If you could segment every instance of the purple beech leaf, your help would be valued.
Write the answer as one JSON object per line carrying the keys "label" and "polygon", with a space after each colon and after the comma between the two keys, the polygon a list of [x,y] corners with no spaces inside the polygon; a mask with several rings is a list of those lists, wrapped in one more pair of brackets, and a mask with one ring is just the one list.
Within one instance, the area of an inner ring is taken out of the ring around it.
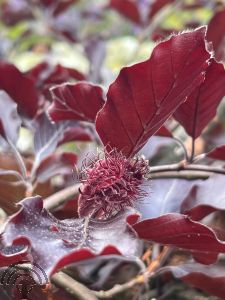
{"label": "purple beech leaf", "polygon": [[225,160],[225,145],[224,145],[217,147],[212,150],[206,154],[206,157],[218,160]]}
{"label": "purple beech leaf", "polygon": [[28,246],[26,246],[22,245],[28,241],[20,236],[13,241],[12,246],[6,247],[3,248],[1,244],[0,245],[0,268],[3,267],[8,266],[15,263],[22,261],[28,261],[28,253],[27,255]]}
{"label": "purple beech leaf", "polygon": [[171,272],[174,277],[183,281],[210,294],[216,296],[221,298],[219,299],[225,299],[225,268],[224,263],[219,263],[212,266],[205,266],[201,264],[195,263],[190,262],[190,263],[178,265],[179,266],[169,266],[159,269],[159,273]]}
{"label": "purple beech leaf", "polygon": [[170,132],[168,128],[167,130],[167,127],[163,125],[155,134],[155,135],[165,137],[169,137],[173,138],[173,136],[171,132]]}
{"label": "purple beech leaf", "polygon": [[35,157],[35,161],[34,165],[37,166],[41,161],[42,160],[55,151],[59,141],[63,139],[63,134],[67,126],[66,122],[62,122],[59,124],[53,124],[49,119],[45,113],[43,113],[36,118],[34,125],[35,130],[34,133],[34,143]]}
{"label": "purple beech leaf", "polygon": [[82,124],[77,124],[77,126],[72,127],[68,126],[64,132],[62,140],[59,141],[58,145],[60,145],[68,142],[77,141],[84,141],[82,142],[92,141],[94,138],[88,128],[83,127]]}
{"label": "purple beech leaf", "polygon": [[89,80],[93,82],[101,82],[101,74],[102,68],[106,55],[106,41],[102,38],[98,36],[92,36],[86,38],[84,46],[86,55],[89,60],[90,64],[89,75]]}
{"label": "purple beech leaf", "polygon": [[209,179],[202,181],[195,181],[190,191],[183,201],[181,205],[181,212],[189,215],[192,219],[196,220],[200,220],[212,212],[218,210],[225,210],[225,193],[224,184],[225,180],[224,175],[218,174],[212,175]]}
{"label": "purple beech leaf", "polygon": [[207,40],[211,42],[212,42],[215,53],[216,59],[219,61],[224,59],[225,57],[225,52],[224,48],[225,42],[224,43],[225,27],[225,8],[221,10],[217,11],[210,21],[209,21],[207,33]]}
{"label": "purple beech leaf", "polygon": [[72,174],[72,170],[73,170],[77,161],[77,157],[74,153],[70,152],[65,152],[61,153],[55,153],[48,156],[44,159],[41,162],[36,170],[35,175],[38,181],[42,183],[47,181],[49,179],[57,175],[61,175]]}
{"label": "purple beech leaf", "polygon": [[[88,220],[87,218],[71,219],[60,221],[43,208],[43,200],[38,196],[31,198],[27,198],[20,202],[21,208],[19,212],[11,217],[5,225],[5,228],[1,236],[1,250],[0,252],[3,257],[0,264],[7,266],[8,264],[7,257],[4,258],[4,249],[13,245],[14,240],[20,237],[24,241],[19,245],[30,248],[26,252],[30,262],[39,265],[46,272],[47,276],[50,276],[66,265],[83,260],[92,258],[97,255],[120,254],[130,257],[140,255],[141,248],[141,244],[134,233],[126,222],[127,217],[132,214],[130,217],[132,223],[136,221],[138,216],[134,214],[134,210],[128,210],[107,221]],[[11,258],[16,260],[19,253],[12,251]]]}
{"label": "purple beech leaf", "polygon": [[166,244],[190,250],[197,261],[205,264],[209,264],[215,262],[219,253],[225,251],[225,243],[223,242],[225,233],[224,231],[214,230],[197,222],[212,212],[219,210],[225,210],[224,175],[212,175],[208,180],[197,180],[193,181],[174,179],[166,179],[154,180],[145,190],[151,194],[142,200],[136,207],[142,216],[142,221],[137,223],[133,227],[139,235],[139,237],[159,243]]}
{"label": "purple beech leaf", "polygon": [[163,124],[198,86],[203,82],[208,64],[210,54],[206,49],[206,43],[205,38],[206,28],[202,27],[193,31],[179,34],[171,37],[170,39],[160,43],[155,47],[150,58],[143,62],[134,65],[130,67],[123,68],[114,83],[112,83],[107,94],[107,100],[101,111],[98,114],[96,120],[96,128],[104,145],[108,145],[122,151],[125,156],[133,156],[143,147],[150,137],[158,131]]}
{"label": "purple beech leaf", "polygon": [[48,62],[44,61],[31,68],[27,73],[28,75],[38,82],[38,87],[42,86],[46,84],[58,84],[67,81],[71,78],[73,78],[79,80],[84,80],[85,76],[81,73],[75,69],[70,68],[63,66],[59,64],[55,65],[50,65]]}
{"label": "purple beech leaf", "polygon": [[158,11],[159,11],[166,6],[166,5],[171,4],[176,1],[174,0],[153,0],[151,3],[149,18],[151,19],[152,17],[158,13]]}
{"label": "purple beech leaf", "polygon": [[80,126],[78,122],[72,121],[63,121],[55,123],[51,122],[45,113],[41,113],[34,121],[34,141],[35,159],[34,168],[36,169],[40,162],[48,156],[54,152],[58,145],[66,142],[78,140],[88,140],[88,132],[85,128]]}
{"label": "purple beech leaf", "polygon": [[22,73],[13,65],[4,61],[0,61],[0,89],[5,90],[9,95],[18,105],[18,111],[27,117],[33,118],[37,112],[39,99],[38,98],[38,93],[33,80]]}
{"label": "purple beech leaf", "polygon": [[53,15],[56,16],[63,13],[66,10],[72,5],[77,2],[79,1],[77,0],[66,0],[62,1],[52,1],[53,5],[52,5],[54,9],[53,10]]}
{"label": "purple beech leaf", "polygon": [[110,0],[109,7],[115,10],[119,13],[127,18],[132,21],[140,25],[144,22],[142,22],[141,14],[138,7],[137,3],[131,0]]}
{"label": "purple beech leaf", "polygon": [[52,88],[51,91],[53,102],[49,108],[48,112],[50,116],[53,121],[68,120],[78,120],[83,121],[94,122],[98,112],[102,107],[104,103],[104,97],[102,88],[99,86],[84,82],[73,84],[65,84]]}
{"label": "purple beech leaf", "polygon": [[165,214],[172,213],[181,213],[181,207],[182,203],[185,199],[185,198],[190,192],[192,188],[196,182],[201,182],[201,180],[193,181],[181,179],[156,179],[149,183],[144,186],[147,196],[142,199],[136,206],[136,209],[140,212],[142,220],[152,218],[156,218]]}
{"label": "purple beech leaf", "polygon": [[172,4],[175,0],[162,0],[144,1],[122,0],[110,0],[108,6],[110,8],[115,10],[123,16],[140,26],[142,26],[152,21],[152,18],[163,8],[168,4]]}
{"label": "purple beech leaf", "polygon": [[220,174],[215,174],[204,180],[200,180],[170,179],[158,179],[154,180],[144,187],[148,195],[141,200],[136,206],[136,209],[140,212],[142,220],[146,219],[155,218],[170,213],[181,213],[187,215],[194,220],[199,221],[212,212],[218,210],[225,210],[225,202],[224,175]]}
{"label": "purple beech leaf", "polygon": [[21,124],[21,120],[17,112],[17,105],[4,90],[0,90],[0,135],[2,135],[6,140],[10,140],[11,142],[15,144],[17,140],[19,131]]}
{"label": "purple beech leaf", "polygon": [[[145,220],[132,225],[133,229],[137,232],[139,238],[154,242],[165,245],[169,245],[191,251],[196,260],[202,263],[207,264],[215,262],[219,253],[225,253],[225,242],[219,239],[214,231],[210,228],[198,222],[192,220],[186,215],[175,213],[169,213],[171,214],[166,214],[159,217]],[[129,216],[128,221],[129,223]]]}
{"label": "purple beech leaf", "polygon": [[213,118],[216,114],[217,108],[222,99],[225,94],[225,72],[224,68],[222,64],[218,63],[213,59],[211,59],[211,65],[207,68],[206,73],[205,81],[192,92],[187,99],[187,101],[180,106],[176,111],[174,115],[175,119],[183,126],[188,134],[195,139],[195,138],[199,137],[203,130]]}
{"label": "purple beech leaf", "polygon": [[45,61],[38,64],[27,72],[27,75],[34,80],[37,87],[41,92],[44,96],[44,97],[50,101],[52,100],[50,90],[51,87],[67,82],[69,82],[72,80],[85,80],[85,76],[82,73],[75,69],[66,67],[59,64],[55,65],[52,65]]}

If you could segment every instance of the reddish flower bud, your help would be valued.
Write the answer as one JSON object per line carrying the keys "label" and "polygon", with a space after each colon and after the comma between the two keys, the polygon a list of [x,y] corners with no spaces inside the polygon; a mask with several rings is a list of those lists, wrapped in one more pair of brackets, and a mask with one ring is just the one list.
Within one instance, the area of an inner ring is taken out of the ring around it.
{"label": "reddish flower bud", "polygon": [[125,157],[115,149],[108,152],[105,151],[87,166],[85,166],[81,173],[86,177],[82,180],[83,185],[80,191],[79,201],[78,204],[80,217],[90,216],[101,219],[106,219],[111,217],[119,212],[129,206],[133,206],[136,200],[138,200],[146,194],[142,189],[141,186],[149,172],[148,162],[141,157],[129,159]]}

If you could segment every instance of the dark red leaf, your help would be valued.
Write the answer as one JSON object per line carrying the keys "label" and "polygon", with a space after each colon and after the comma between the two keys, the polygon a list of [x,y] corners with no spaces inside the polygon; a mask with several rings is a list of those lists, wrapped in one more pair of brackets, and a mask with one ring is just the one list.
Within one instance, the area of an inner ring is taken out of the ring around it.
{"label": "dark red leaf", "polygon": [[174,277],[180,279],[185,282],[210,294],[216,296],[221,298],[219,299],[225,299],[225,274],[224,269],[225,271],[224,265],[220,263],[210,267],[195,263],[187,263],[189,264],[184,264],[176,266],[172,266],[166,267],[160,270],[160,272],[167,271],[171,271]]}
{"label": "dark red leaf", "polygon": [[212,150],[206,154],[206,158],[207,157],[218,160],[225,160],[225,145],[223,145],[218,147],[217,147]]}
{"label": "dark red leaf", "polygon": [[56,16],[62,13],[66,10],[73,4],[77,2],[79,0],[65,0],[63,1],[56,1],[52,2],[54,3],[53,15]]}
{"label": "dark red leaf", "polygon": [[[117,11],[122,15],[139,25],[145,24],[146,22],[150,20],[163,8],[168,4],[172,4],[175,0],[155,0],[150,2],[152,3],[148,3],[143,1],[143,8],[141,1],[125,0],[111,0],[109,4],[109,6]],[[146,13],[146,10],[150,11],[148,12],[150,13]],[[145,10],[142,14],[142,9]]]}
{"label": "dark red leaf", "polygon": [[62,13],[66,10],[73,4],[79,1],[77,0],[62,0],[64,1],[58,0],[35,0],[36,3],[45,7],[45,9],[50,9],[54,16],[55,16]]}
{"label": "dark red leaf", "polygon": [[213,175],[206,180],[196,180],[174,179],[156,179],[144,187],[148,195],[140,201],[136,207],[142,216],[142,220],[146,219],[155,218],[170,213],[181,213],[187,215],[192,219],[197,221],[200,220],[212,212],[218,210],[225,210],[225,204],[224,175],[220,174]]}
{"label": "dark red leaf", "polygon": [[65,67],[59,64],[55,65],[51,65],[45,61],[36,65],[34,68],[30,69],[27,73],[35,82],[35,84],[37,88],[45,97],[47,99],[50,101],[52,100],[50,92],[50,88],[56,85],[71,81],[72,80],[84,80],[85,78],[84,74],[83,74],[77,70],[72,68]]}
{"label": "dark red leaf", "polygon": [[165,137],[171,137],[171,138],[173,137],[172,133],[168,130],[166,126],[163,125],[155,134],[155,135]]}
{"label": "dark red leaf", "polygon": [[122,151],[125,156],[132,156],[138,152],[152,135],[156,132],[177,108],[180,104],[184,102],[187,96],[201,84],[204,79],[204,72],[208,66],[208,62],[210,55],[206,49],[205,40],[205,34],[206,28],[202,27],[194,31],[180,34],[172,37],[169,40],[162,42],[155,47],[151,56],[148,60],[130,67],[123,68],[115,82],[110,87],[107,96],[107,101],[103,108],[99,113],[96,120],[96,127],[101,139],[105,145],[109,145]]}
{"label": "dark red leaf", "polygon": [[85,46],[85,52],[90,63],[89,74],[89,80],[93,82],[102,82],[101,77],[102,67],[105,59],[106,53],[106,43],[104,39],[96,35],[96,36],[87,37],[85,41],[84,48]]}
{"label": "dark red leaf", "polygon": [[1,90],[0,91],[0,135],[1,135],[8,140],[15,144],[17,140],[19,131],[21,124],[21,120],[18,115],[17,110],[17,105],[9,96],[5,91]]}
{"label": "dark red leaf", "polygon": [[[41,81],[44,76],[44,80],[46,76],[47,76],[45,72],[46,72],[47,69],[48,71],[49,65],[46,61],[44,61],[36,65],[27,72],[27,73],[33,80],[37,81],[37,80],[40,81]],[[38,83],[40,82],[36,83],[37,86],[41,85]]]}
{"label": "dark red leaf", "polygon": [[60,145],[68,142],[77,141],[81,141],[85,142],[93,140],[93,136],[91,136],[91,133],[86,129],[88,128],[83,127],[79,124],[77,124],[77,127],[70,125],[73,127],[67,126],[69,127],[65,129],[64,134],[62,140],[59,141],[58,145]]}
{"label": "dark red leaf", "polygon": [[70,121],[61,121],[56,124],[51,122],[45,113],[38,116],[34,121],[34,139],[35,161],[35,168],[38,166],[42,159],[46,158],[49,155],[54,152],[58,145],[60,145],[66,142],[79,140],[84,141],[90,139],[90,133],[83,127],[78,124],[78,122]]}
{"label": "dark red leaf", "polygon": [[83,121],[94,122],[97,114],[104,104],[104,100],[103,91],[100,86],[94,85],[89,83],[81,82],[82,83],[71,84],[67,84],[55,87],[51,89],[53,103],[50,107],[48,111],[50,116],[53,121],[68,120],[79,120]]}
{"label": "dark red leaf", "polygon": [[[14,240],[19,236],[23,238],[23,242],[19,245],[30,248],[25,253],[29,254],[29,259],[32,263],[36,264],[42,268],[49,277],[62,267],[83,260],[92,258],[97,255],[122,254],[128,256],[138,255],[140,250],[140,245],[138,240],[130,228],[126,223],[126,217],[134,212],[128,211],[122,213],[116,217],[107,221],[102,221],[82,219],[72,219],[60,221],[54,217],[43,208],[43,202],[40,197],[35,197],[26,199],[19,203],[23,206],[19,212],[9,219],[1,236],[1,253],[2,257],[1,264],[7,266],[8,262],[4,254],[5,247],[12,246]],[[16,262],[19,252],[12,248],[11,252],[8,251],[15,263]]]}
{"label": "dark red leaf", "polygon": [[27,77],[23,74],[13,65],[3,61],[0,61],[0,89],[5,90],[10,96],[18,105],[18,110],[23,114],[28,117],[33,118],[37,112],[38,106],[38,96],[37,91],[35,87],[34,81],[30,78]]}
{"label": "dark red leaf", "polygon": [[169,4],[171,4],[175,1],[173,0],[154,0],[151,5],[150,8],[150,12],[149,17],[151,18],[156,14],[164,7]]}
{"label": "dark red leaf", "polygon": [[167,245],[173,246],[184,249],[194,252],[197,252],[196,259],[202,263],[206,264],[215,262],[219,253],[225,253],[225,243],[217,237],[214,231],[208,227],[197,222],[191,220],[188,216],[180,214],[173,213],[167,214],[160,217],[146,220],[140,222],[132,225],[133,228],[137,233],[140,238],[162,244]]}
{"label": "dark red leaf", "polygon": [[75,69],[63,66],[59,64],[52,66],[46,62],[44,61],[28,71],[29,76],[30,76],[35,80],[39,82],[36,82],[36,83],[38,87],[42,87],[47,84],[58,84],[66,82],[73,78],[74,79],[79,80],[83,80],[86,78],[85,77],[82,73]]}
{"label": "dark red leaf", "polygon": [[180,106],[175,112],[174,116],[179,123],[184,127],[186,131],[191,137],[196,138],[200,135],[202,131],[213,118],[216,114],[217,107],[225,94],[225,71],[223,65],[218,63],[212,58],[210,65],[206,71],[206,75],[205,80],[199,87],[197,87],[187,99],[187,101]]}
{"label": "dark red leaf", "polygon": [[35,120],[34,127],[34,140],[35,162],[35,168],[38,166],[41,161],[42,160],[55,151],[59,142],[63,139],[64,135],[64,131],[66,130],[68,124],[65,122],[61,122],[58,124],[53,124],[49,119],[45,113],[43,113],[38,116]]}
{"label": "dark red leaf", "polygon": [[[162,217],[174,213],[182,213],[196,221],[200,220],[211,213],[218,210],[224,210],[225,206],[224,199],[225,199],[224,184],[224,175],[218,175],[220,174],[212,176],[206,180],[197,180],[193,181],[174,179],[165,179],[155,180],[146,188],[149,195],[140,202],[136,208],[140,211],[143,220],[147,220],[151,223],[153,219],[155,223],[158,223],[159,229],[158,238],[160,239],[163,225],[161,228]],[[199,251],[199,253],[193,252],[195,258],[198,262],[207,263],[205,264],[213,263],[217,257],[217,253],[210,252],[208,253]],[[180,234],[179,221],[176,226],[176,221],[171,223],[174,234],[171,238],[171,242],[175,243],[179,241]],[[214,230],[214,232],[218,238],[224,240],[224,233],[219,232]],[[193,247],[195,247],[195,241],[198,246],[198,233],[193,240]],[[167,222],[168,231],[171,225]],[[192,232],[192,226],[188,229]],[[217,192],[215,195],[215,189]]]}
{"label": "dark red leaf", "polygon": [[57,175],[73,174],[72,173],[73,168],[74,169],[77,159],[77,157],[74,153],[70,152],[65,152],[63,153],[55,153],[50,155],[43,160],[42,160],[35,173],[36,179],[40,182],[44,182],[53,177]]}
{"label": "dark red leaf", "polygon": [[156,218],[165,214],[172,213],[181,213],[181,206],[186,197],[188,196],[193,186],[198,183],[203,181],[199,180],[194,181],[182,179],[156,179],[145,185],[145,189],[147,196],[142,199],[136,206],[137,210],[141,213],[142,220],[152,218]]}
{"label": "dark red leaf", "polygon": [[[5,247],[5,249],[2,249],[0,244],[0,268],[3,267],[8,266],[20,261],[26,261],[28,260],[28,256],[27,253],[28,247],[27,246],[23,246],[23,244],[26,240],[23,238],[19,237],[14,240],[11,247]],[[16,253],[12,253],[12,250],[14,249]]]}
{"label": "dark red leaf", "polygon": [[219,61],[225,58],[225,52],[224,48],[225,44],[224,42],[225,30],[225,9],[222,10],[217,12],[215,12],[217,13],[213,16],[208,25],[207,36],[207,40],[211,41],[213,44],[213,48],[215,49],[216,59]]}
{"label": "dark red leaf", "polygon": [[225,210],[225,198],[224,179],[225,181],[224,175],[217,174],[212,176],[208,179],[203,181],[199,181],[194,184],[182,203],[181,208],[181,212],[189,215],[192,219],[196,220],[200,220],[212,212],[218,210]]}
{"label": "dark red leaf", "polygon": [[[218,253],[225,250],[224,236],[224,232],[216,231],[199,223],[195,222],[202,219],[213,211],[225,209],[224,201],[225,197],[224,184],[224,175],[213,175],[208,180],[197,180],[193,181],[174,179],[166,179],[154,180],[147,190],[149,189],[150,195],[144,199],[138,204],[137,208],[140,212],[142,216],[142,221],[133,226],[141,238],[144,238],[158,243],[171,245],[182,248],[191,250],[196,260],[206,264],[215,262]],[[212,244],[212,248],[208,246],[208,242]],[[215,246],[214,250],[212,249]]]}
{"label": "dark red leaf", "polygon": [[128,0],[110,0],[109,7],[110,7],[114,9],[127,18],[134,22],[138,24],[141,24],[142,22],[141,14],[140,13],[137,3],[134,2],[136,1]]}

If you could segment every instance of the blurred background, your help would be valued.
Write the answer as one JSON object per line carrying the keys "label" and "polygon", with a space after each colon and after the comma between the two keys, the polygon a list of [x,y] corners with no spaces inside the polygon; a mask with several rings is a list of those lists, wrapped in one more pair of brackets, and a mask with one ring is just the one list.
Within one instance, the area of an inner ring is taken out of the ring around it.
{"label": "blurred background", "polygon": [[[67,0],[0,0],[0,89],[5,91],[17,103],[19,115],[13,116],[18,122],[12,141],[16,147],[6,145],[0,136],[0,224],[4,222],[7,216],[19,209],[14,205],[24,197],[38,194],[44,197],[51,197],[54,193],[66,188],[73,188],[77,179],[71,172],[75,164],[80,167],[86,155],[99,141],[94,130],[94,124],[88,125],[81,122],[74,124],[62,123],[55,125],[50,122],[45,113],[46,108],[51,104],[52,100],[49,90],[52,86],[68,82],[89,81],[101,85],[106,93],[109,86],[117,76],[121,68],[149,58],[152,50],[158,42],[167,38],[172,34],[208,25],[207,40],[212,44],[217,61],[225,62],[225,0]],[[153,137],[142,151],[153,165],[179,162],[183,157],[183,150],[174,138]],[[224,101],[220,104],[217,116],[196,143],[196,155],[205,152],[219,145],[225,144],[225,107]],[[83,279],[91,282],[93,288],[111,287],[118,282],[130,280],[137,272],[137,268],[124,264],[122,269],[117,268],[115,262],[104,267],[98,282],[94,282],[96,273],[87,274],[87,270],[81,268]],[[77,195],[72,195],[66,205],[55,208],[51,206],[51,210],[59,219],[77,217]],[[205,296],[197,290],[176,285],[178,299],[218,299]],[[184,143],[187,148],[191,146],[191,140],[180,126],[171,119],[167,124],[172,133]],[[16,156],[19,152],[26,170],[26,182],[17,179],[24,172],[20,170]],[[107,282],[107,274],[116,273],[117,281]],[[52,157],[56,160],[57,170],[52,169]],[[180,253],[173,261],[182,260]],[[158,289],[160,281],[152,284]],[[59,300],[65,291],[59,291]],[[73,130],[66,132],[65,127]],[[164,289],[171,288],[169,283]],[[61,129],[64,135],[58,134]],[[56,134],[56,140],[51,139]],[[129,293],[126,299],[131,299]]]}
{"label": "blurred background", "polygon": [[0,0],[0,58],[12,62],[22,71],[28,71],[41,62],[47,62],[52,66],[57,64],[76,69],[84,75],[86,79],[100,83],[106,86],[112,81],[122,66],[131,64],[149,57],[154,44],[172,33],[208,24],[209,28],[208,36],[213,42],[218,60],[224,59],[223,43],[225,30],[225,5],[223,1],[209,0],[189,0],[183,1],[165,0],[56,0]]}

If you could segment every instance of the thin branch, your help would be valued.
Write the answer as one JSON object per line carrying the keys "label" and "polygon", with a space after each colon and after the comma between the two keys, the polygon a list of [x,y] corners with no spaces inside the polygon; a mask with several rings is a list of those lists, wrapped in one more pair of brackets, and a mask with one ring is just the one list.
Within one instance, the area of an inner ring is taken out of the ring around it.
{"label": "thin branch", "polygon": [[51,210],[59,206],[72,198],[77,196],[79,192],[79,188],[80,184],[77,184],[73,186],[70,186],[50,196],[45,199],[44,203],[44,207],[49,210]]}
{"label": "thin branch", "polygon": [[139,275],[133,279],[123,284],[119,285],[120,284],[115,285],[112,289],[105,291],[95,291],[95,294],[98,298],[103,299],[107,299],[112,297],[117,294],[121,293],[127,290],[132,288],[137,285],[143,284],[143,275]]}
{"label": "thin branch", "polygon": [[101,299],[105,299],[110,298],[117,294],[121,293],[127,290],[132,288],[137,285],[144,284],[153,276],[155,272],[161,265],[161,263],[168,254],[171,251],[169,247],[164,247],[164,250],[160,253],[156,259],[151,262],[144,273],[125,283],[120,285],[115,285],[112,289],[105,291],[95,291],[95,295],[99,298]]}
{"label": "thin branch", "polygon": [[91,290],[71,277],[65,273],[61,271],[56,274],[52,276],[51,281],[54,284],[62,288],[66,291],[71,295],[81,300],[98,300],[98,298],[103,299],[111,298],[115,295],[132,288],[137,285],[142,285],[146,283],[149,279],[161,265],[161,263],[167,256],[170,251],[170,247],[164,247],[163,251],[159,254],[157,258],[150,263],[143,273],[137,276],[133,279],[123,284],[115,285],[112,289],[105,291],[97,291]]}
{"label": "thin branch", "polygon": [[75,299],[84,300],[98,300],[98,299],[94,293],[85,286],[72,278],[68,275],[62,272],[59,272],[53,276],[51,280],[54,284],[62,288],[66,291],[71,295],[75,297]]}
{"label": "thin branch", "polygon": [[197,165],[191,164],[187,165],[183,163],[179,163],[177,164],[166,165],[160,166],[155,166],[151,167],[151,174],[156,173],[162,172],[179,171],[188,171],[186,170],[197,172],[201,171],[211,173],[224,174],[225,176],[225,169],[217,167],[201,165]]}
{"label": "thin branch", "polygon": [[192,137],[192,140],[191,153],[188,161],[191,163],[193,162],[195,154],[195,138]]}
{"label": "thin branch", "polygon": [[185,170],[200,171],[204,171],[212,173],[221,174],[225,175],[225,169],[217,167],[210,166],[198,165],[187,165],[189,166],[185,167]]}
{"label": "thin branch", "polygon": [[[199,179],[206,179],[213,173],[221,174],[225,175],[225,169],[220,168],[216,167],[201,165],[196,165],[192,164],[188,165],[183,163],[159,166],[154,166],[150,168],[151,172],[150,173],[149,179],[153,180],[163,178],[177,178],[190,180]],[[51,210],[59,206],[74,197],[76,197],[79,193],[79,188],[80,184],[76,184],[76,185],[68,187],[52,195],[45,199],[44,205],[46,209]]]}
{"label": "thin branch", "polygon": [[189,156],[188,155],[187,150],[183,142],[179,139],[174,137],[173,139],[180,145],[183,150],[184,154],[184,158],[187,162],[189,160]]}
{"label": "thin branch", "polygon": [[195,172],[187,170],[183,170],[179,171],[176,171],[158,172],[151,174],[150,173],[149,179],[154,180],[158,179],[175,178],[191,180],[200,179],[206,179],[210,177],[211,173],[203,171],[195,171]]}

